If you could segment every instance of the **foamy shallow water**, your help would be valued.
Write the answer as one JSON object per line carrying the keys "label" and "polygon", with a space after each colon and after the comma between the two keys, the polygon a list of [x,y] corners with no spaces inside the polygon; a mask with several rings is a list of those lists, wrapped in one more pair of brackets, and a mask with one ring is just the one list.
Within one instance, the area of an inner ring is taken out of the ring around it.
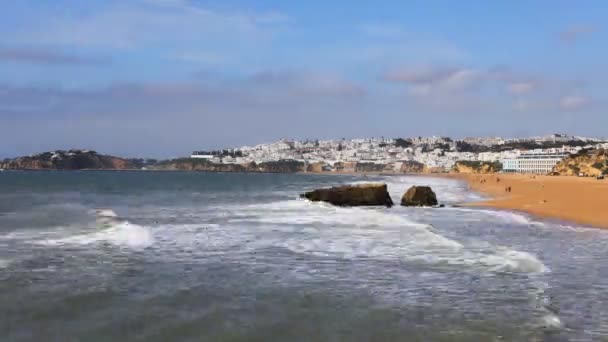
{"label": "foamy shallow water", "polygon": [[[417,177],[373,177],[175,173],[93,173],[6,173],[0,176],[0,287],[0,305],[12,313],[0,330],[1,341],[44,340],[144,340],[148,341],[231,340],[402,340],[404,335],[421,340],[488,341],[542,341],[595,340],[608,334],[604,303],[608,301],[608,269],[603,266],[608,238],[605,232],[546,222],[517,213],[467,208],[451,208],[450,204],[481,199],[456,180]],[[410,185],[431,185],[447,208],[340,208],[298,199],[298,193],[317,187],[367,181],[385,181],[395,202]]]}

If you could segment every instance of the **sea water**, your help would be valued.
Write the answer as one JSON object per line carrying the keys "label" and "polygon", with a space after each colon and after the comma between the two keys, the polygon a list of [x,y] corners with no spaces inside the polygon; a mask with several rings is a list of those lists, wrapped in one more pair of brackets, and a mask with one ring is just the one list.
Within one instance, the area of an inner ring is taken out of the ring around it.
{"label": "sea water", "polygon": [[[608,234],[604,231],[533,218],[520,213],[458,207],[454,204],[483,199],[456,180],[412,176],[357,176],[143,172],[4,172],[0,176],[0,341],[599,341],[608,337]],[[446,208],[343,208],[299,199],[299,193],[316,188],[369,181],[386,183],[396,204],[410,185],[431,185]]]}

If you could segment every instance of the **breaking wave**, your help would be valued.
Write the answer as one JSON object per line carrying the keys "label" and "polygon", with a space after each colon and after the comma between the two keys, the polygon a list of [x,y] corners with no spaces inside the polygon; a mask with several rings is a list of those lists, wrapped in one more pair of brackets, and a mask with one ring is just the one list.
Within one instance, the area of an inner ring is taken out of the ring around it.
{"label": "breaking wave", "polygon": [[107,209],[95,209],[95,213],[97,217],[98,230],[91,233],[87,233],[56,239],[46,239],[42,243],[48,245],[76,244],[83,245],[93,244],[101,242],[105,242],[120,246],[129,247],[135,249],[142,249],[151,246],[154,242],[154,237],[149,228],[131,223],[127,221],[120,220],[114,211]]}
{"label": "breaking wave", "polygon": [[6,268],[13,262],[10,260],[4,259],[0,259],[0,268]]}

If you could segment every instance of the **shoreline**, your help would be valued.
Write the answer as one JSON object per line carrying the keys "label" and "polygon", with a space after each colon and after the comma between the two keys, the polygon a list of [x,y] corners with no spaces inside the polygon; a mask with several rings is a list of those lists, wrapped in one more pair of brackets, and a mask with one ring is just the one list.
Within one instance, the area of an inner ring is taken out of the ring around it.
{"label": "shoreline", "polygon": [[[608,229],[608,181],[591,178],[521,174],[449,174],[447,175],[434,175],[438,177],[456,179],[466,182],[471,190],[490,197],[489,199],[477,202],[463,203],[462,206],[518,211],[542,218],[569,222],[596,228]],[[506,191],[507,187],[511,187],[511,192]]]}
{"label": "shoreline", "polygon": [[353,171],[341,172],[319,172],[309,171],[287,172],[254,171],[230,171],[194,170],[172,169],[47,169],[42,168],[38,169],[3,169],[4,172],[181,172],[204,173],[240,173],[263,174],[298,174],[321,175],[334,175],[339,176],[341,175],[354,176],[427,176],[448,175],[448,173],[408,173],[379,171],[365,172],[357,172]]}
{"label": "shoreline", "polygon": [[[608,229],[608,180],[598,180],[586,177],[534,175],[528,174],[484,174],[462,173],[410,173],[388,172],[347,172],[295,172],[286,174],[330,175],[337,176],[396,176],[429,177],[456,179],[465,182],[471,190],[491,198],[477,202],[460,203],[460,206],[516,211],[521,212],[542,218],[568,222],[596,228]],[[153,169],[91,169],[69,170],[41,169],[26,169],[16,170],[2,170],[8,172],[60,172],[73,171],[96,172],[179,172],[224,173],[265,173],[272,174],[276,173],[285,174],[280,172],[258,172],[187,170]],[[504,191],[511,186],[512,192]]]}

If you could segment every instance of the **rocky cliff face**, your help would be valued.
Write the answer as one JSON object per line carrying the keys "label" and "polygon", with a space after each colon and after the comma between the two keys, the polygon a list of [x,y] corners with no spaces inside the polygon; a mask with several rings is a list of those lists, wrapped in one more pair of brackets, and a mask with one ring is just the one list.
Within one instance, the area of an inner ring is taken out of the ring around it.
{"label": "rocky cliff face", "polygon": [[386,166],[385,164],[365,163],[356,163],[355,168],[355,172],[359,172],[363,173],[368,172],[381,172],[385,171]]}
{"label": "rocky cliff face", "polygon": [[93,169],[129,169],[134,167],[128,160],[116,157],[98,154],[94,151],[80,150],[70,150],[68,151],[59,151],[47,152],[30,156],[22,157],[17,158],[0,163],[0,168],[12,170],[70,170]]}
{"label": "rocky cliff face", "polygon": [[486,174],[490,174],[498,172],[502,169],[502,165],[498,162],[493,162],[471,161],[458,161],[453,165],[452,171],[456,173],[467,173]]}
{"label": "rocky cliff face", "polygon": [[324,163],[312,163],[308,165],[307,166],[307,172],[311,172],[318,173],[323,172],[323,169]]}
{"label": "rocky cliff face", "polygon": [[405,161],[407,162],[403,162],[400,168],[400,172],[405,173],[420,173],[424,171],[426,166],[422,163],[414,161]]}
{"label": "rocky cliff face", "polygon": [[575,176],[576,175],[582,174],[586,176],[595,177],[601,175],[608,175],[608,151],[604,150],[595,150],[593,151],[583,151],[575,155],[571,155],[563,160],[554,167],[552,174],[557,175]]}

